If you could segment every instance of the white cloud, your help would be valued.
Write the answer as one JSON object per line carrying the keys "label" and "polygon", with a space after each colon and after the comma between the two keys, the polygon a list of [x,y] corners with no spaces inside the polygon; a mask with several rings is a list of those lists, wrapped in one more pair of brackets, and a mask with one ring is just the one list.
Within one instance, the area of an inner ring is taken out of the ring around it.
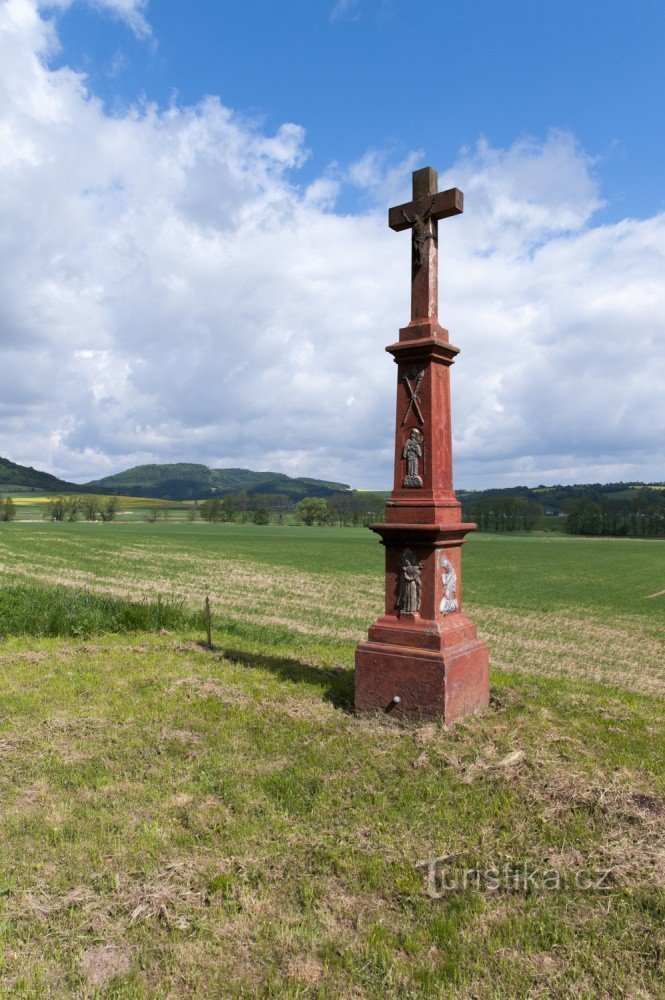
{"label": "white cloud", "polygon": [[40,7],[46,10],[50,9],[67,9],[77,2],[83,2],[103,12],[109,12],[118,19],[126,23],[138,38],[151,38],[152,32],[145,15],[148,5],[148,0],[37,0]]}
{"label": "white cloud", "polygon": [[[142,461],[190,460],[325,476],[369,487],[390,484],[395,370],[384,349],[408,318],[408,236],[387,230],[385,203],[408,199],[410,170],[422,161],[410,156],[395,168],[375,151],[350,167],[331,170],[301,191],[297,173],[307,154],[303,129],[287,123],[272,136],[210,97],[194,107],[140,105],[124,116],[109,117],[77,72],[48,69],[44,61],[57,39],[33,0],[0,1],[0,454],[72,478],[90,478]],[[594,227],[591,218],[601,200],[590,160],[567,133],[554,133],[543,142],[523,139],[504,151],[480,143],[441,178],[467,192],[465,216],[440,224],[442,321],[463,351],[453,370],[457,485],[663,477],[662,338],[665,327],[665,216]],[[383,207],[357,216],[334,212],[340,186],[352,181]]]}

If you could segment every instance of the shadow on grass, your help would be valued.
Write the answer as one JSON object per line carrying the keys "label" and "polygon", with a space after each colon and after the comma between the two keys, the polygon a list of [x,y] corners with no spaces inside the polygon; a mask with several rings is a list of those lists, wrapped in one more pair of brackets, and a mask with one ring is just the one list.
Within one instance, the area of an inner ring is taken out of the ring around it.
{"label": "shadow on grass", "polygon": [[[213,646],[213,651],[221,654],[225,659],[242,666],[270,671],[281,679],[309,686],[321,693],[322,698],[344,712],[350,713],[354,712],[354,682],[353,671],[342,667],[321,667],[286,656],[275,656],[262,653],[248,652],[226,647]],[[200,644],[208,649],[207,644]]]}

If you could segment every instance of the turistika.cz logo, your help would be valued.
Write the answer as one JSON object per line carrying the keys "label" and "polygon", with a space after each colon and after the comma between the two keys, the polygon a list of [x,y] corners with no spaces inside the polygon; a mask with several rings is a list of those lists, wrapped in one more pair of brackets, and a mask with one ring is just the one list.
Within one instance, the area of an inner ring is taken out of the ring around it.
{"label": "turistika.cz logo", "polygon": [[450,866],[451,855],[443,857],[431,857],[416,864],[416,868],[424,873],[426,892],[431,899],[439,899],[450,893],[471,890],[486,892],[531,894],[531,893],[568,891],[606,892],[613,888],[612,869],[597,868],[569,869],[546,868],[524,861],[518,863],[507,861],[495,866],[484,867],[476,866],[467,868]]}

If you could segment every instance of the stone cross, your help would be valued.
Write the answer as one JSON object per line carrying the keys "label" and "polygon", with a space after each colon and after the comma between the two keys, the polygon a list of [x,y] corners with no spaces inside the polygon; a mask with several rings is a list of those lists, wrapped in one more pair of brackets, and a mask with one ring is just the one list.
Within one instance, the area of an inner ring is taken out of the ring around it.
{"label": "stone cross", "polygon": [[439,717],[447,724],[466,714],[482,711],[489,704],[489,662],[487,646],[464,611],[462,588],[462,546],[466,534],[477,526],[462,522],[462,511],[453,489],[450,371],[459,350],[450,341],[448,331],[438,324],[438,221],[463,212],[463,194],[456,188],[438,193],[437,172],[430,167],[413,172],[413,199],[389,210],[389,228],[412,231],[412,288],[411,321],[399,330],[399,340],[386,348],[397,364],[394,487],[386,507],[385,522],[369,525],[380,536],[385,549],[385,609],[356,650],[355,705],[362,712],[382,711],[418,720],[427,715]]}
{"label": "stone cross", "polygon": [[411,202],[394,207],[389,210],[389,227],[397,232],[412,228],[412,275],[411,322],[437,318],[438,306],[438,220],[463,213],[463,194],[457,187],[438,193],[438,172],[429,166],[412,173],[413,195]]}

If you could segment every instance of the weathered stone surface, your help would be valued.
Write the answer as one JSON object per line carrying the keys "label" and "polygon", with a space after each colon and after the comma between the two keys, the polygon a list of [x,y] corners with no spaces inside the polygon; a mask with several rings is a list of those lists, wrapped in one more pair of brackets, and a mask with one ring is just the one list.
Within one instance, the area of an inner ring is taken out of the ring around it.
{"label": "weathered stone surface", "polygon": [[384,711],[408,717],[441,716],[447,723],[465,714],[481,711],[489,702],[488,653],[473,624],[462,612],[461,548],[465,534],[476,527],[461,522],[461,508],[453,490],[450,391],[450,369],[458,352],[438,322],[438,220],[462,213],[464,196],[456,189],[437,193],[437,172],[428,167],[413,173],[413,201],[389,210],[389,226],[397,231],[412,229],[412,275],[411,322],[400,330],[399,341],[387,347],[398,366],[394,488],[386,508],[386,523],[372,525],[386,547],[386,588],[385,613],[369,630],[368,641],[359,646],[356,655],[356,708],[360,711]]}
{"label": "weathered stone surface", "polygon": [[448,724],[465,715],[482,712],[489,704],[488,660],[486,644],[476,639],[462,642],[437,654],[411,648],[368,642],[360,645],[356,653],[356,709],[360,711],[385,711],[396,717],[440,717]]}

